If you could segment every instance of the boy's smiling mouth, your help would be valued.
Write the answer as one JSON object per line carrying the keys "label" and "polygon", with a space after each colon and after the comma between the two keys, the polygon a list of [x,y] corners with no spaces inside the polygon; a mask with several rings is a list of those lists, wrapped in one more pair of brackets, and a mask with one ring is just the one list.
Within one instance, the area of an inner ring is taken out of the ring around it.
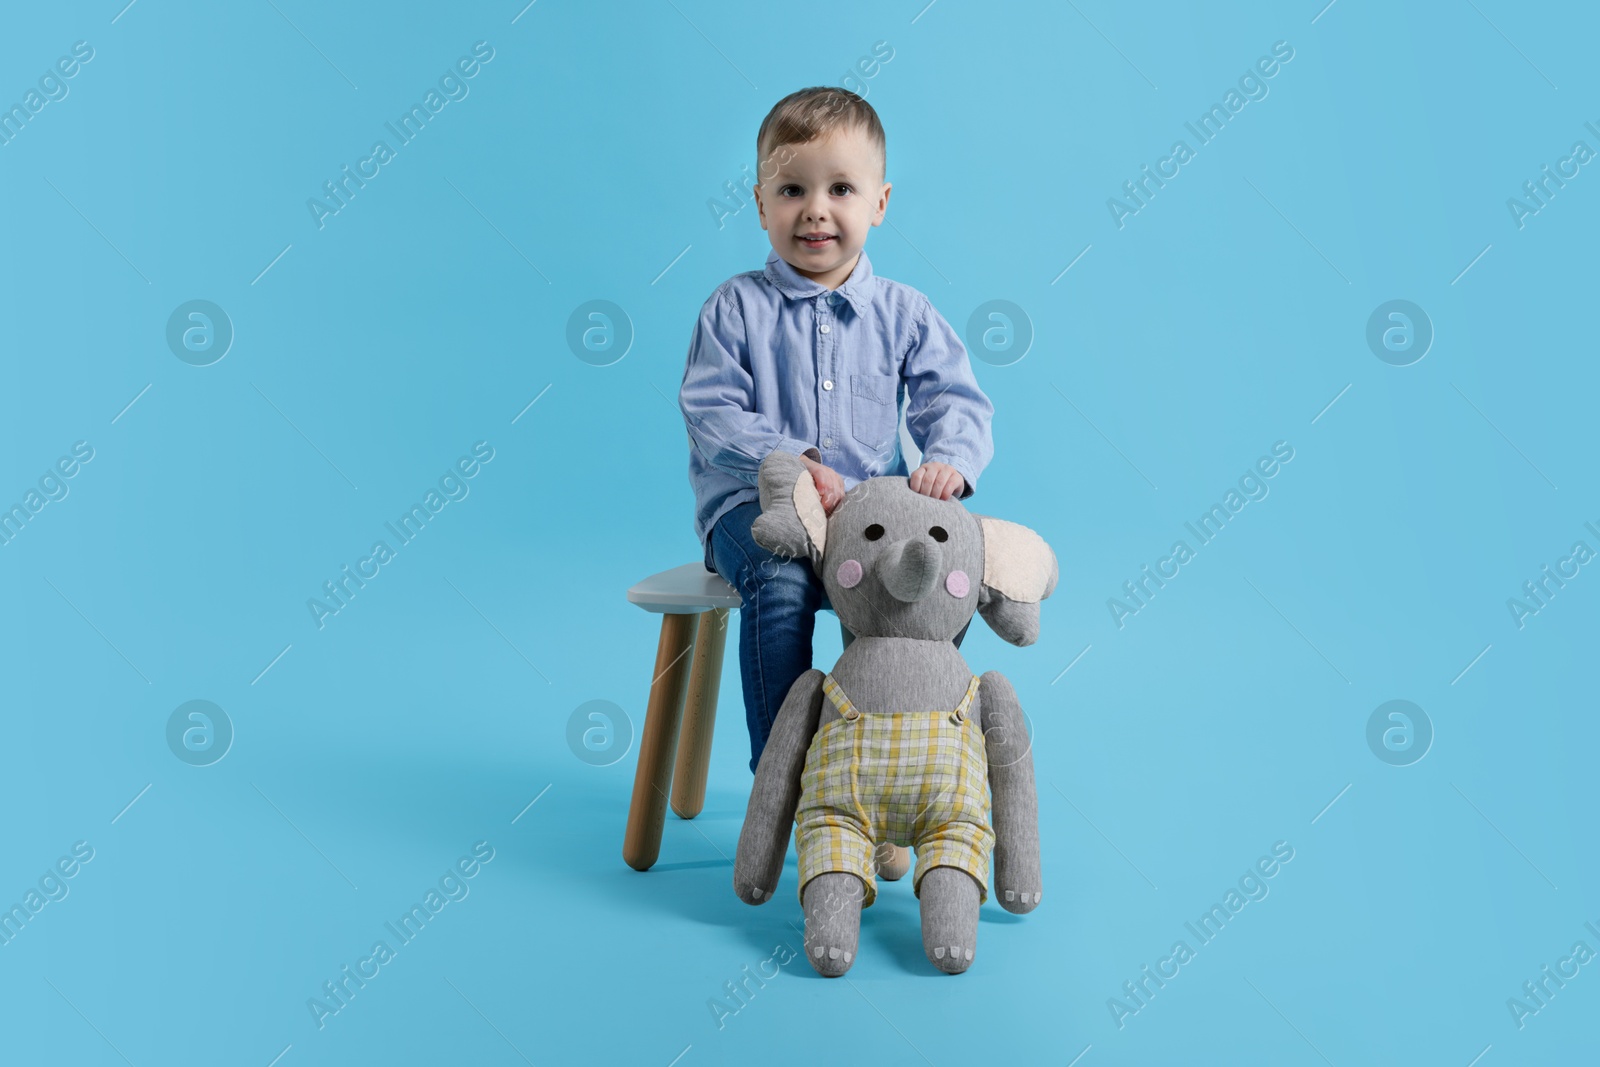
{"label": "boy's smiling mouth", "polygon": [[837,239],[837,235],[827,234],[819,232],[811,234],[801,235],[798,239],[806,248],[815,249],[824,247],[831,241]]}

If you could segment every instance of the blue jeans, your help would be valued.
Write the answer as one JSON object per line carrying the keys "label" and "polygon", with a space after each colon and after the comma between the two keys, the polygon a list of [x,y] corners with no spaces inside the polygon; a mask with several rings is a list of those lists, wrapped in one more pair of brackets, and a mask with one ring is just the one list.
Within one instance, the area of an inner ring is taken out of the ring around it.
{"label": "blue jeans", "polygon": [[[710,536],[707,565],[737,590],[743,601],[740,613],[739,662],[752,753],[749,765],[753,774],[784,698],[799,676],[812,667],[813,638],[816,612],[832,607],[822,583],[806,560],[781,559],[754,541],[749,530],[760,513],[759,501],[749,501],[732,509],[720,518]],[[953,642],[959,649],[968,627],[964,626]]]}

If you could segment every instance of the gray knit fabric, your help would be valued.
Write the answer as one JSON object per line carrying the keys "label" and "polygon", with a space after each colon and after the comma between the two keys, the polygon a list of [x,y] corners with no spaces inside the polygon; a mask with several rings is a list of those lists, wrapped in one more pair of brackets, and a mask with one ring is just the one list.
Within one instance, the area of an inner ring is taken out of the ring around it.
{"label": "gray knit fabric", "polygon": [[[1055,588],[1059,573],[1053,552],[1029,530],[1007,523],[989,523],[996,542],[986,554],[984,517],[970,512],[959,500],[940,501],[911,490],[906,476],[872,478],[856,485],[826,521],[824,544],[817,545],[795,505],[795,486],[805,466],[793,455],[775,450],[762,462],[758,478],[763,512],[751,529],[757,542],[777,554],[809,561],[819,575],[843,627],[853,636],[830,673],[863,715],[955,709],[974,675],[952,640],[977,612],[1006,641],[1025,646],[1038,638],[1040,603]],[[1029,738],[1017,695],[1002,674],[986,672],[969,710],[971,725],[984,733],[995,843],[992,894],[1005,910],[1025,914],[1041,900],[1036,791]],[[817,731],[840,715],[822,693],[823,672],[812,669],[798,678],[781,707],[758,766],[735,861],[734,882],[739,899],[755,905],[771,899],[777,887],[794,824],[807,751]],[[919,877],[925,953],[937,969],[959,974],[973,961],[980,887],[965,871],[940,866]],[[863,885],[854,874],[839,872],[817,876],[803,889],[807,959],[823,975],[841,976],[857,956]],[[1001,557],[1012,596],[985,581],[985,561]],[[842,584],[839,566],[849,559],[860,564],[860,578]]]}
{"label": "gray knit fabric", "polygon": [[792,686],[777,717],[759,761],[756,776],[736,852],[734,882],[737,895],[748,903],[759,904],[770,899],[781,875],[799,801],[801,778],[807,749],[817,728],[823,697],[822,690],[823,672],[814,669],[804,672]]}
{"label": "gray knit fabric", "polygon": [[925,876],[921,887],[920,914],[924,951],[930,963],[946,973],[959,974],[966,970],[974,958],[979,911],[979,886],[966,872],[949,867],[936,867]]}
{"label": "gray knit fabric", "polygon": [[992,821],[996,836],[994,852],[994,875],[991,891],[1003,909],[1020,915],[1035,909],[1041,897],[1037,801],[1031,745],[1018,699],[1008,680],[996,670],[983,673],[980,695],[992,804]]}
{"label": "gray knit fabric", "polygon": [[[850,968],[858,951],[860,920],[865,890],[863,882],[853,873],[833,872],[816,876],[805,887],[802,904],[805,915],[804,951],[812,966],[825,977],[840,977]],[[970,883],[971,878],[957,871]]]}

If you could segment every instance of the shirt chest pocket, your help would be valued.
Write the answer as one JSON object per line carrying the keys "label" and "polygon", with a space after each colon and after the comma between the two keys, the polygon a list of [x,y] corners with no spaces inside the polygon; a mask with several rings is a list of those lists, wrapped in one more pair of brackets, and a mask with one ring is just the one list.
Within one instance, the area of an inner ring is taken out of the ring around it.
{"label": "shirt chest pocket", "polygon": [[852,374],[850,378],[851,392],[851,433],[858,442],[876,451],[883,450],[890,445],[897,428],[898,418],[897,396],[899,379],[893,375],[867,374]]}

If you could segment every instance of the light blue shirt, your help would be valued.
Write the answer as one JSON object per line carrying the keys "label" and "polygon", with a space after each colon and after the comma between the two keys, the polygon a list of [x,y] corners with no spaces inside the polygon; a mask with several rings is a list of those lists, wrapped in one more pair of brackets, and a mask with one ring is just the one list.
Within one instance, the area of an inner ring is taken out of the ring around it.
{"label": "light blue shirt", "polygon": [[679,398],[690,441],[689,475],[696,497],[695,531],[710,558],[709,535],[719,517],[745,501],[759,500],[757,469],[774,448],[799,454],[813,448],[842,478],[847,489],[871,476],[909,474],[898,436],[900,405],[909,393],[906,426],[926,462],[946,463],[966,479],[959,499],[970,497],[992,456],[992,403],[979,388],[960,337],[918,289],[875,275],[864,250],[848,279],[835,291],[801,275],[773,250],[763,270],[737,274],[717,288],[703,306],[693,332]]}

